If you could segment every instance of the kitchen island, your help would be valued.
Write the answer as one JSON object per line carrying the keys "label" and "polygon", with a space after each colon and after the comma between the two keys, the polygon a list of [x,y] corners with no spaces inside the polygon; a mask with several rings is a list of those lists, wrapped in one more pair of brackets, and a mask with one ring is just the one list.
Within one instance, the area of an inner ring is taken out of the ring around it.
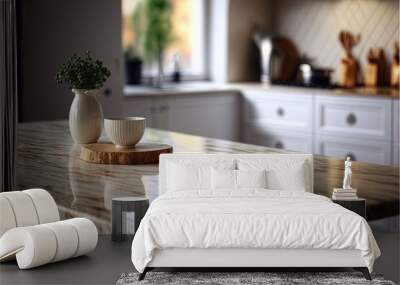
{"label": "kitchen island", "polygon": [[[128,196],[144,197],[146,195],[156,195],[157,189],[156,185],[148,178],[158,174],[158,165],[154,164],[146,165],[110,165],[92,164],[79,160],[80,146],[74,144],[70,136],[67,121],[53,121],[51,122],[23,123],[18,125],[18,146],[17,181],[19,189],[34,188],[40,187],[49,191],[56,200],[62,218],[86,217],[92,220],[97,226],[100,233],[106,234],[111,232],[111,199],[115,197]],[[359,196],[367,199],[367,216],[369,220],[373,220],[399,215],[399,168],[358,162],[353,162],[353,187],[357,188]],[[147,129],[143,138],[144,142],[169,144],[173,146],[175,152],[230,153],[295,153],[292,151],[234,142],[153,129]],[[314,192],[321,195],[330,196],[333,188],[341,186],[342,182],[344,165],[342,160],[324,156],[314,155]],[[107,137],[103,135],[100,140],[107,141]]]}

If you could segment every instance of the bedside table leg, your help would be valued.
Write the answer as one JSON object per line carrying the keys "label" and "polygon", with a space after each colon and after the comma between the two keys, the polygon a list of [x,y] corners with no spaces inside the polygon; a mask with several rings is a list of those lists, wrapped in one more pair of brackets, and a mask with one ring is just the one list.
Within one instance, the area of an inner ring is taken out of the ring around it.
{"label": "bedside table leg", "polygon": [[362,272],[366,280],[372,280],[371,276],[367,267],[357,267],[353,269],[356,269],[354,270],[360,271]]}
{"label": "bedside table leg", "polygon": [[148,270],[146,267],[143,272],[139,274],[138,281],[142,281],[145,277]]}
{"label": "bedside table leg", "polygon": [[143,201],[139,203],[130,204],[129,209],[130,211],[134,211],[135,215],[135,233],[137,231],[141,221],[145,214],[149,206],[149,205],[148,201]]}
{"label": "bedside table leg", "polygon": [[114,201],[112,201],[112,241],[114,241],[118,242],[122,241],[122,203]]}

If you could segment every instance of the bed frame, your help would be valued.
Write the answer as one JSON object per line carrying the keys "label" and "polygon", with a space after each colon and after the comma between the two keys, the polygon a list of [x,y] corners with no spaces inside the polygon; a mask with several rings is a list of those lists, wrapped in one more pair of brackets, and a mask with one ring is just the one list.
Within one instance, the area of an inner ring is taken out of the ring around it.
{"label": "bed frame", "polygon": [[362,272],[367,281],[372,279],[359,250],[339,250],[317,249],[239,249],[235,248],[219,249],[214,249],[172,248],[170,249],[156,250],[152,260],[145,269],[139,276],[139,280],[143,280],[147,272],[156,268],[211,268],[230,268],[236,271],[244,271],[255,268],[259,269],[272,268],[328,268],[349,267]]}
{"label": "bed frame", "polygon": [[[362,272],[367,281],[372,279],[359,250],[304,249],[260,249],[238,248],[209,248],[205,249],[189,248],[170,248],[156,250],[152,259],[144,270],[139,276],[139,280],[143,280],[147,272],[156,268],[200,268],[212,270],[218,268],[229,268],[235,271],[244,271],[256,268],[261,270],[267,268],[338,268],[349,267]],[[310,154],[205,154],[181,154],[169,154],[160,156],[159,193],[161,194],[165,192],[166,182],[168,178],[166,168],[169,161],[184,159],[226,159],[249,158],[280,158],[301,159],[305,161],[308,167],[307,175],[308,183],[306,191],[313,192],[313,156]]]}

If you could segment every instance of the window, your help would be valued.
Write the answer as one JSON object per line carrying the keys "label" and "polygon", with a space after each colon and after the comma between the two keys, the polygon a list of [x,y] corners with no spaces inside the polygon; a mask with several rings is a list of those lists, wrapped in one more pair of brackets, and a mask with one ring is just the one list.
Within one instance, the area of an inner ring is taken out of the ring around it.
{"label": "window", "polygon": [[[171,14],[172,36],[172,40],[164,55],[164,75],[168,77],[174,71],[174,59],[178,59],[181,73],[183,79],[206,79],[207,75],[206,68],[206,23],[205,19],[206,7],[206,0],[170,0],[172,10]],[[132,26],[132,16],[139,1],[147,1],[145,0],[122,0],[123,18],[122,37],[124,49],[135,44],[135,37],[134,30]],[[152,77],[156,75],[158,66],[154,63],[145,63],[143,71],[144,77]]]}

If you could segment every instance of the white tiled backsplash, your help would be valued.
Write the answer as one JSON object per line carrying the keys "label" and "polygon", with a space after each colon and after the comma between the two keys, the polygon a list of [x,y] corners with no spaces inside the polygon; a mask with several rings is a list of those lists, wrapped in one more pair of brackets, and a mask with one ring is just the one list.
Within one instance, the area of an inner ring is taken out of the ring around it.
{"label": "white tiled backsplash", "polygon": [[[287,37],[294,41],[300,52],[315,60],[316,65],[324,67],[337,68],[343,51],[338,39],[338,32],[343,29],[348,30],[356,34],[361,33],[361,42],[354,48],[354,55],[360,62],[362,69],[365,64],[367,52],[372,47],[383,47],[388,61],[392,59],[394,41],[399,39],[399,0],[281,0],[275,2],[274,13],[274,30],[279,34]],[[337,79],[337,73],[333,78]]]}

